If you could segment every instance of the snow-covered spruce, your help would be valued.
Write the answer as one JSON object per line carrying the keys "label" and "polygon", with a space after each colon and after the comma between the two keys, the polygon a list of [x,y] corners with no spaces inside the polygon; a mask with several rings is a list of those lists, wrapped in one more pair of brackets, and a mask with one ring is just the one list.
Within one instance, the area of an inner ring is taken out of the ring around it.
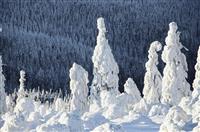
{"label": "snow-covered spruce", "polygon": [[144,98],[148,104],[153,104],[160,103],[161,96],[162,84],[162,77],[158,69],[157,70],[158,60],[158,56],[157,52],[161,50],[162,46],[160,42],[156,41],[155,41],[151,43],[148,53],[149,53],[148,58],[149,59],[145,66],[146,67],[146,71],[144,79],[144,87],[143,92]]}
{"label": "snow-covered spruce", "polygon": [[200,94],[200,48],[199,46],[198,52],[197,61],[195,67],[196,74],[195,72],[195,78],[193,82],[193,88],[194,88],[192,93],[192,97],[195,99],[197,99]]}
{"label": "snow-covered spruce", "polygon": [[20,76],[19,83],[20,81],[19,89],[17,93],[17,103],[21,98],[25,97],[25,80],[26,82],[25,76],[25,72],[26,71],[22,70],[20,72]]}
{"label": "snow-covered spruce", "polygon": [[188,123],[189,119],[189,118],[185,111],[180,107],[178,106],[174,106],[171,108],[170,109],[164,120],[162,125],[160,127],[160,131],[158,132],[181,132],[183,128],[187,121]]}
{"label": "snow-covered spruce", "polygon": [[132,78],[128,78],[128,79],[124,85],[124,90],[126,94],[127,97],[126,102],[127,106],[128,104],[128,108],[129,110],[132,106],[133,105],[141,100],[142,97],[141,96],[140,92],[137,87],[137,86],[133,80]]}
{"label": "snow-covered spruce", "polygon": [[88,85],[87,87],[88,81],[88,72],[81,66],[75,63],[74,63],[71,69],[70,70],[70,87],[72,96],[70,108],[70,111],[72,111],[76,110],[81,114],[86,111],[87,111],[88,107],[88,103],[87,99],[88,93]]}
{"label": "snow-covered spruce", "polygon": [[178,105],[182,97],[186,96],[190,96],[191,92],[190,90],[190,86],[186,79],[188,76],[187,74],[188,68],[185,55],[181,52],[181,49],[184,48],[180,41],[180,32],[177,32],[178,27],[176,23],[175,22],[171,22],[169,25],[169,28],[168,35],[165,40],[166,44],[162,53],[162,59],[166,64],[166,65],[163,72],[162,89],[162,103],[170,105]]}
{"label": "snow-covered spruce", "polygon": [[97,38],[97,44],[94,50],[94,52],[92,57],[93,67],[94,65],[93,74],[94,76],[91,88],[91,95],[90,97],[92,101],[92,103],[96,103],[99,105],[101,105],[100,96],[99,94],[104,90],[112,92],[114,95],[115,97],[118,92],[118,84],[119,76],[118,78],[119,69],[117,64],[115,60],[110,47],[106,38],[106,29],[105,25],[104,20],[103,18],[98,18],[97,21],[97,27],[99,32]]}
{"label": "snow-covered spruce", "polygon": [[2,62],[2,58],[0,55],[0,115],[5,113],[7,109],[6,108],[6,97],[5,88],[5,84],[4,81],[5,83],[5,78],[3,74],[2,64],[3,66]]}

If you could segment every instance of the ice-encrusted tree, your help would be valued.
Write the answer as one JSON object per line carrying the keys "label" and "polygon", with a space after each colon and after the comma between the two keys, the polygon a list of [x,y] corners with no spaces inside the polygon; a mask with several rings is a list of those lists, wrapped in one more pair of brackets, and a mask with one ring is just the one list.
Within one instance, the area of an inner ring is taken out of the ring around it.
{"label": "ice-encrusted tree", "polygon": [[25,97],[25,80],[26,82],[25,76],[25,72],[26,71],[22,70],[20,72],[20,76],[19,83],[20,81],[19,89],[17,93],[17,103],[21,98]]}
{"label": "ice-encrusted tree", "polygon": [[81,66],[75,63],[74,63],[71,69],[70,70],[70,86],[72,98],[71,100],[70,111],[74,111],[75,110],[79,112],[81,114],[87,110],[88,106],[87,98],[88,94],[88,85],[87,87],[88,81],[88,72]]}
{"label": "ice-encrusted tree", "polygon": [[119,92],[118,89],[118,84],[119,76],[118,78],[119,69],[117,64],[112,53],[112,51],[108,43],[108,41],[106,38],[106,27],[104,22],[104,18],[101,17],[97,19],[97,27],[99,32],[98,33],[97,40],[97,44],[94,50],[94,52],[92,58],[93,66],[94,66],[93,70],[93,74],[94,76],[91,88],[91,96],[90,96],[93,101],[96,100],[100,105],[99,93],[100,95],[101,91],[109,91],[113,93],[111,94],[116,94]]}
{"label": "ice-encrusted tree", "polygon": [[193,82],[193,90],[192,94],[193,98],[198,98],[198,97],[200,94],[200,48],[199,46],[198,52],[197,61],[195,67],[196,73],[195,74],[195,78]]}
{"label": "ice-encrusted tree", "polygon": [[6,97],[5,88],[5,84],[4,81],[5,83],[5,78],[3,74],[2,64],[3,66],[2,62],[2,58],[0,55],[0,115],[6,112]]}
{"label": "ice-encrusted tree", "polygon": [[166,65],[163,72],[162,87],[162,102],[165,104],[172,105],[176,105],[180,102],[181,98],[185,96],[189,96],[191,94],[190,87],[190,86],[186,79],[187,79],[188,75],[187,74],[188,68],[185,55],[181,52],[181,49],[184,48],[180,41],[180,32],[177,32],[178,27],[176,23],[175,22],[171,22],[169,25],[169,28],[168,35],[165,40],[166,44],[162,53],[162,59],[166,64]]}
{"label": "ice-encrusted tree", "polygon": [[128,78],[128,79],[124,85],[124,90],[129,96],[130,94],[130,98],[128,99],[130,99],[130,103],[134,104],[135,103],[139,102],[141,100],[141,96],[140,92],[137,87],[137,86],[133,80],[132,78]]}
{"label": "ice-encrusted tree", "polygon": [[159,103],[161,98],[162,82],[162,77],[157,67],[158,63],[158,56],[157,52],[161,50],[162,46],[160,42],[156,41],[155,41],[151,43],[148,53],[149,53],[148,58],[149,59],[145,66],[146,67],[146,71],[144,79],[144,87],[143,92],[144,98],[148,104],[152,104]]}

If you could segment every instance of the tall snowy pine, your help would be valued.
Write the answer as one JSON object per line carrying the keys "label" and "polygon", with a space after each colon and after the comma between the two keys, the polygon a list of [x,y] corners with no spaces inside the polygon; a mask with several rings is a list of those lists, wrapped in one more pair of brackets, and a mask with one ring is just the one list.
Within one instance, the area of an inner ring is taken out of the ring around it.
{"label": "tall snowy pine", "polygon": [[6,95],[4,87],[5,89],[5,84],[4,81],[5,83],[5,78],[3,74],[2,63],[2,58],[0,55],[0,115],[5,113],[7,109],[6,108]]}
{"label": "tall snowy pine", "polygon": [[160,42],[156,41],[151,43],[148,53],[149,53],[148,58],[149,59],[145,66],[146,67],[146,71],[144,79],[144,88],[143,90],[144,98],[148,104],[153,104],[158,103],[160,102],[162,86],[162,77],[160,73],[157,68],[158,62],[158,56],[157,52],[161,50],[162,46]]}
{"label": "tall snowy pine", "polygon": [[106,29],[105,25],[104,20],[103,18],[98,18],[97,21],[97,27],[99,32],[97,38],[97,44],[94,50],[94,52],[92,57],[93,67],[94,65],[93,74],[94,76],[91,89],[91,100],[100,105],[100,97],[99,97],[102,91],[104,92],[107,91],[111,92],[111,93],[117,95],[115,94],[119,93],[118,88],[118,82],[119,78],[118,77],[119,69],[117,64],[115,60],[110,47],[106,38]]}
{"label": "tall snowy pine", "polygon": [[174,22],[173,22],[169,24],[169,28],[168,35],[165,40],[166,44],[162,53],[162,59],[166,64],[166,65],[163,72],[162,89],[162,102],[165,104],[172,105],[176,105],[180,102],[181,98],[185,96],[189,96],[191,94],[190,87],[190,86],[186,79],[187,79],[188,75],[187,74],[188,68],[185,55],[181,52],[181,49],[184,48],[180,41],[180,32],[177,32],[178,27],[176,23]]}

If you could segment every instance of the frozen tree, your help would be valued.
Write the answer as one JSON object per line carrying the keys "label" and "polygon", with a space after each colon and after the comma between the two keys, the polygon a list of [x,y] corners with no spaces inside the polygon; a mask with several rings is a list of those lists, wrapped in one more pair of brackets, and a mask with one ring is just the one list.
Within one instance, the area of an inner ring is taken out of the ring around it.
{"label": "frozen tree", "polygon": [[12,95],[10,94],[6,97],[6,101],[7,111],[8,111],[12,112],[14,109],[15,103]]}
{"label": "frozen tree", "polygon": [[115,60],[110,47],[106,38],[106,29],[105,25],[104,20],[103,18],[98,18],[97,21],[97,27],[99,32],[97,38],[97,44],[94,50],[94,52],[92,58],[93,65],[94,67],[93,72],[94,78],[92,83],[91,92],[91,99],[97,103],[100,104],[99,93],[100,95],[102,91],[109,91],[113,94],[117,94],[118,92],[118,82],[119,78],[118,77],[119,69],[117,64]]}
{"label": "frozen tree", "polygon": [[128,98],[128,102],[126,103],[129,103],[133,105],[134,104],[140,101],[141,99],[141,95],[139,90],[138,90],[137,86],[133,80],[132,78],[128,78],[128,79],[124,85],[124,90],[126,94],[127,92]]}
{"label": "frozen tree", "polygon": [[20,84],[19,89],[17,94],[18,98],[17,96],[17,102],[22,98],[25,96],[25,88],[24,90],[25,86],[25,80],[26,82],[25,76],[25,72],[26,71],[22,70],[20,72],[20,79],[19,80]]}
{"label": "frozen tree", "polygon": [[4,87],[5,89],[5,84],[4,81],[5,83],[5,78],[3,74],[2,64],[3,66],[2,62],[2,58],[0,55],[0,115],[6,112],[6,95]]}
{"label": "frozen tree", "polygon": [[72,96],[70,109],[71,111],[75,110],[80,112],[80,114],[86,111],[88,107],[87,97],[88,95],[88,85],[87,87],[88,81],[88,74],[86,70],[81,66],[75,63],[74,63],[71,69],[70,70],[70,87]]}
{"label": "frozen tree", "polygon": [[158,60],[158,56],[157,52],[161,50],[162,46],[160,42],[156,41],[152,43],[151,44],[148,53],[149,53],[148,58],[149,59],[145,66],[146,67],[146,71],[144,79],[144,87],[143,92],[144,98],[148,104],[153,104],[158,103],[160,102],[162,86],[162,77],[158,69],[157,70]]}
{"label": "frozen tree", "polygon": [[194,89],[192,93],[193,98],[198,98],[198,97],[200,94],[200,47],[199,47],[197,59],[197,62],[195,66],[196,73],[195,74],[195,78],[193,82],[193,87]]}
{"label": "frozen tree", "polygon": [[173,105],[177,105],[180,101],[182,97],[187,96],[191,95],[190,86],[186,79],[187,79],[188,75],[187,74],[188,68],[185,55],[181,52],[181,49],[184,48],[180,41],[180,32],[177,32],[178,27],[176,23],[175,22],[171,22],[169,25],[169,28],[168,35],[165,40],[166,44],[162,53],[162,59],[166,64],[166,65],[163,72],[162,89],[162,102],[165,104]]}

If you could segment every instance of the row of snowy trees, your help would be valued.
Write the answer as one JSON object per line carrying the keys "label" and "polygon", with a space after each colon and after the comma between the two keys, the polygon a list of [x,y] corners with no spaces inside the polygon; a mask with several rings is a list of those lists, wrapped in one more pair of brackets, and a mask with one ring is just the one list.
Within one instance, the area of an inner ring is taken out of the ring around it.
{"label": "row of snowy trees", "polygon": [[[94,77],[90,89],[90,93],[89,95],[88,81],[88,72],[81,66],[75,63],[73,65],[69,72],[71,94],[70,99],[64,100],[58,97],[54,99],[54,103],[51,105],[55,111],[63,110],[69,112],[67,117],[68,123],[76,123],[77,127],[70,127],[70,131],[82,131],[81,117],[85,112],[95,113],[99,112],[108,119],[113,119],[124,116],[125,114],[138,113],[153,115],[157,113],[166,115],[166,122],[162,124],[160,129],[161,131],[180,130],[184,123],[188,120],[187,115],[192,110],[193,106],[195,111],[191,116],[195,116],[199,111],[198,107],[200,94],[199,73],[199,54],[197,59],[197,63],[195,67],[196,71],[196,77],[193,84],[194,90],[192,98],[191,96],[190,86],[187,81],[187,65],[186,58],[180,49],[184,48],[180,41],[180,32],[177,32],[178,27],[175,22],[169,23],[169,28],[168,35],[165,40],[166,44],[162,53],[162,59],[166,64],[163,73],[163,77],[157,68],[158,62],[158,56],[157,52],[161,51],[162,47],[160,42],[156,41],[152,43],[148,52],[149,54],[149,59],[145,66],[146,66],[146,70],[143,93],[144,95],[143,99],[133,79],[129,78],[124,85],[124,93],[120,93],[119,90],[118,80],[119,68],[115,60],[110,47],[106,38],[106,27],[103,18],[98,18],[97,21],[98,34],[97,39],[97,43],[92,57],[93,67],[93,73]],[[37,95],[25,93],[25,72],[20,70],[20,80],[19,78],[20,86],[17,93],[16,106],[12,107],[10,102],[15,101],[14,99],[8,99],[6,102],[6,96],[4,88],[4,84],[5,78],[2,73],[2,62],[0,57],[0,63],[1,67],[0,72],[1,81],[0,90],[1,94],[0,103],[1,103],[0,112],[2,114],[6,112],[6,107],[11,109],[18,114],[22,113],[26,116],[28,116],[38,104],[35,99]],[[178,124],[174,116],[183,121],[182,124]],[[169,124],[175,125],[168,128]],[[199,122],[199,118],[194,121]],[[168,113],[166,111],[171,107]],[[186,103],[188,99],[190,103]],[[185,108],[189,109],[187,112]],[[6,126],[1,129],[4,130]]]}

